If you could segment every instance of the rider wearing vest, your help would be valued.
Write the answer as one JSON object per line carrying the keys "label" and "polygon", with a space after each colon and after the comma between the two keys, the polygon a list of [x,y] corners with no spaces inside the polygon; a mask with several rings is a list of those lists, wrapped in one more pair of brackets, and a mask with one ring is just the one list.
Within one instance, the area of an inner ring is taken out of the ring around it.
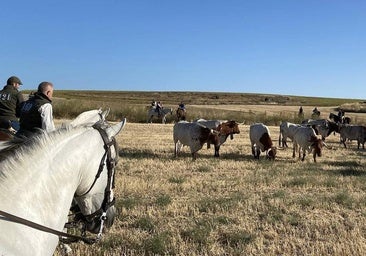
{"label": "rider wearing vest", "polygon": [[42,82],[38,87],[38,91],[29,99],[24,103],[21,109],[20,116],[20,128],[17,134],[19,136],[29,136],[35,133],[40,129],[46,130],[48,132],[55,130],[55,127],[53,121],[52,104],[53,88],[53,84],[49,82]]}
{"label": "rider wearing vest", "polygon": [[10,129],[12,123],[18,127],[18,119],[20,112],[21,105],[24,101],[22,93],[18,89],[22,83],[19,78],[15,76],[11,76],[7,81],[7,83],[1,91],[0,89],[0,128],[6,129]]}

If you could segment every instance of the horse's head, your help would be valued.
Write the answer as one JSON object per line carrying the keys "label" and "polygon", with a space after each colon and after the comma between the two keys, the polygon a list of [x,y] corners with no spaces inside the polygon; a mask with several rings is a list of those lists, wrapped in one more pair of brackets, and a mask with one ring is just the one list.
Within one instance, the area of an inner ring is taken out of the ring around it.
{"label": "horse's head", "polygon": [[110,111],[110,109],[108,109],[104,111],[103,112],[102,109],[92,110],[91,110],[83,112],[77,116],[74,120],[67,124],[62,123],[62,127],[70,127],[72,128],[83,125],[84,126],[90,125],[90,126],[96,123],[97,122],[103,122],[107,119],[106,118]]}
{"label": "horse's head", "polygon": [[100,144],[100,148],[94,150],[99,152],[97,159],[92,161],[86,165],[88,169],[83,172],[78,189],[77,190],[74,198],[79,208],[88,231],[101,235],[104,226],[110,227],[113,223],[116,212],[114,205],[114,195],[113,191],[114,185],[115,168],[118,158],[118,148],[114,137],[121,131],[125,124],[126,120],[113,126],[105,127],[99,123],[93,126],[101,136],[98,137]]}

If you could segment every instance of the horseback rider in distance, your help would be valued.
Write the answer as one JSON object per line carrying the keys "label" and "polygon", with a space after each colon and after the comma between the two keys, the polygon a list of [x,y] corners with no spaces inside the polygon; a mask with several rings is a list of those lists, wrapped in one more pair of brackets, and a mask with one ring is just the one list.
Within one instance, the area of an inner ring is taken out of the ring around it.
{"label": "horseback rider in distance", "polygon": [[185,104],[182,102],[178,105],[179,109],[180,109],[184,111],[185,112],[186,111]]}
{"label": "horseback rider in distance", "polygon": [[162,103],[159,101],[158,101],[156,105],[156,111],[158,112],[159,118],[161,116],[163,107]]}
{"label": "horseback rider in distance", "polygon": [[151,103],[151,107],[154,108],[156,108],[157,104],[157,102],[153,99]]}

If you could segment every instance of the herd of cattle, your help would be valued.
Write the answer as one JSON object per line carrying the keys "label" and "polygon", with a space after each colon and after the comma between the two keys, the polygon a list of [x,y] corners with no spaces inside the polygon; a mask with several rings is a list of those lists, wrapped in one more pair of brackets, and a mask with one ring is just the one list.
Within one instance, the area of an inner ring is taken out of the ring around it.
{"label": "herd of cattle", "polygon": [[[292,155],[295,159],[296,151],[303,162],[307,153],[313,153],[314,162],[316,162],[316,157],[321,156],[323,146],[328,147],[324,140],[332,133],[340,133],[340,142],[347,148],[346,141],[357,140],[358,150],[361,144],[363,149],[366,139],[366,126],[338,123],[325,119],[314,120],[308,119],[299,124],[290,123],[285,121],[280,124],[279,147],[288,147],[286,139],[290,139],[293,143],[293,153]],[[188,146],[193,159],[196,159],[197,153],[206,142],[208,149],[212,143],[214,146],[214,156],[219,158],[219,149],[229,136],[233,139],[233,134],[240,134],[239,125],[236,121],[226,121],[198,119],[192,122],[182,121],[175,124],[173,128],[173,136],[175,147],[175,156],[177,156],[183,146]],[[268,127],[262,123],[250,124],[249,135],[253,157],[259,159],[261,152],[265,152],[266,158],[274,160],[277,152],[277,148],[274,144]]]}

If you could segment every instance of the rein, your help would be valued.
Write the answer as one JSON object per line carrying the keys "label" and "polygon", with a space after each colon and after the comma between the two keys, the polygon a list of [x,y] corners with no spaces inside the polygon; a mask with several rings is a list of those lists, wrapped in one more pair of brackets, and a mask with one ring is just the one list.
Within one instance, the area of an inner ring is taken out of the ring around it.
{"label": "rein", "polygon": [[53,234],[59,236],[59,239],[63,239],[68,238],[70,242],[75,242],[80,240],[88,244],[92,244],[98,241],[98,239],[96,238],[89,238],[81,236],[74,235],[64,232],[59,231],[42,225],[36,223],[22,218],[0,210],[0,215],[1,215],[0,219],[24,225],[41,231]]}
{"label": "rein", "polygon": [[92,244],[99,241],[101,239],[104,222],[107,218],[106,212],[110,207],[114,205],[115,199],[110,200],[112,190],[115,186],[114,181],[115,176],[114,169],[116,162],[111,155],[111,146],[114,146],[117,151],[117,145],[116,141],[114,137],[110,141],[106,132],[106,131],[102,129],[100,123],[95,123],[92,127],[98,131],[101,136],[104,143],[104,147],[105,151],[99,165],[98,171],[92,184],[86,192],[79,196],[75,194],[75,197],[80,197],[84,196],[89,193],[94,186],[97,180],[102,172],[104,168],[104,164],[107,164],[108,177],[108,181],[104,193],[104,198],[100,209],[93,213],[88,215],[82,215],[82,220],[88,222],[92,222],[94,219],[99,218],[101,222],[99,231],[96,238],[92,238],[88,237],[75,235],[53,229],[28,220],[22,218],[0,210],[0,219],[20,224],[45,232],[53,234],[59,236],[59,239],[65,242],[69,243],[76,242],[81,240],[87,244]]}

